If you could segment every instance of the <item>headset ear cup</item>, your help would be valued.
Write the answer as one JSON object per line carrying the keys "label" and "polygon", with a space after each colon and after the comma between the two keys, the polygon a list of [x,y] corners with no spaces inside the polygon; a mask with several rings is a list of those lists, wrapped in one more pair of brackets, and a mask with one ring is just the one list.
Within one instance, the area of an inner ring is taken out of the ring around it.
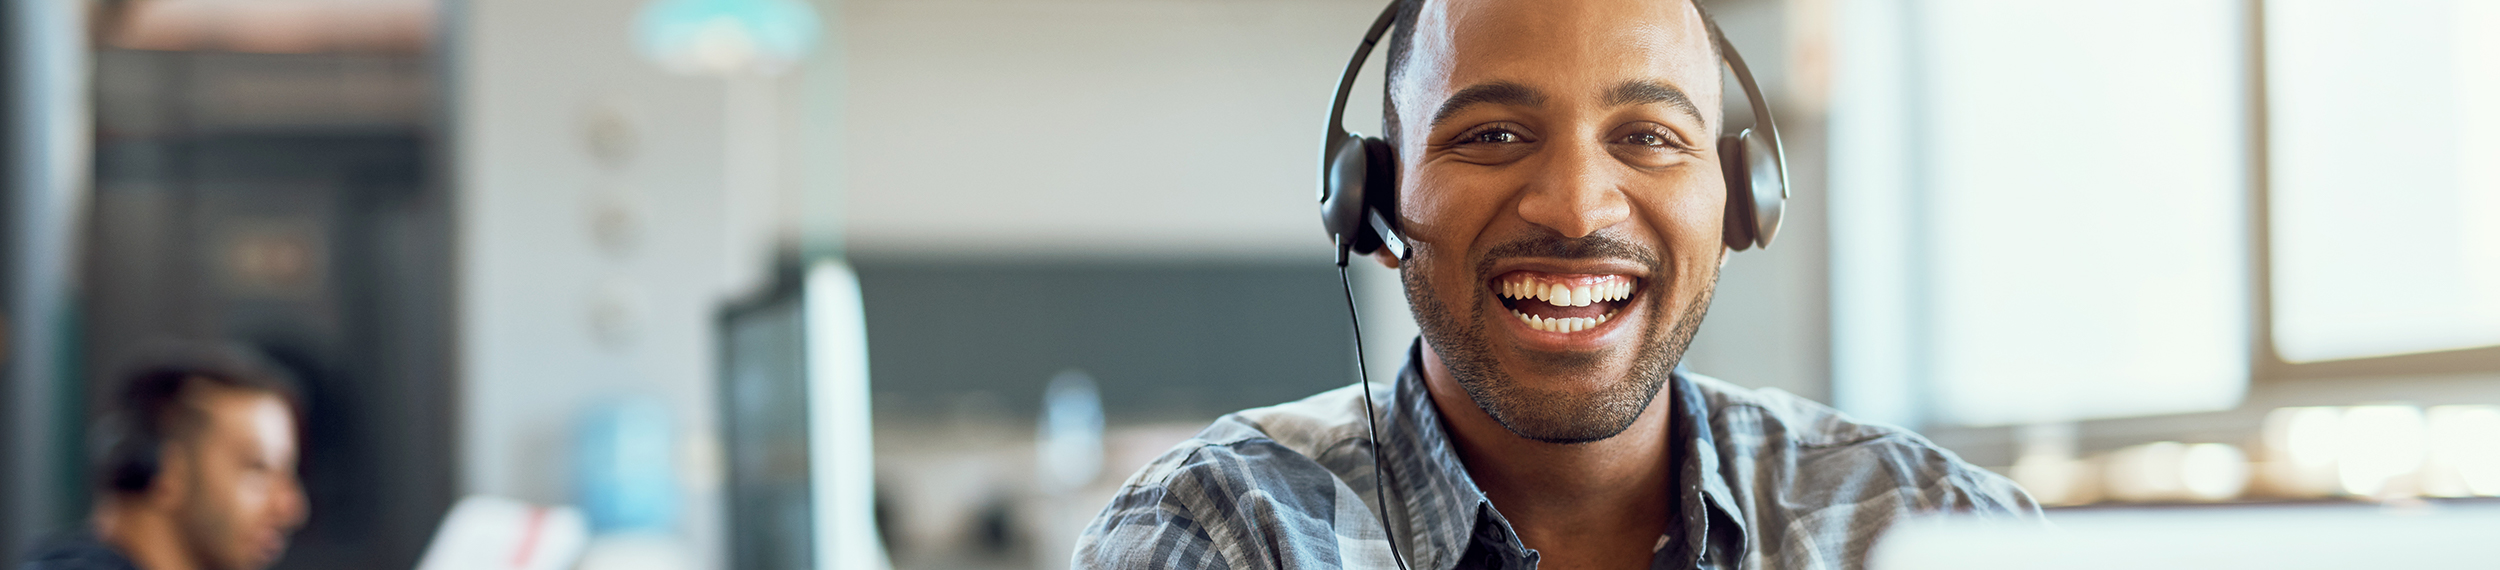
{"label": "headset ear cup", "polygon": [[1751,238],[1755,247],[1768,248],[1780,228],[1789,191],[1782,154],[1774,139],[1755,129],[1746,129],[1739,138],[1745,149],[1746,177],[1749,181],[1751,212]]}
{"label": "headset ear cup", "polygon": [[[1395,151],[1384,139],[1376,137],[1363,137],[1362,141],[1369,162],[1366,181],[1365,204],[1368,213],[1376,213],[1389,225],[1389,231],[1402,233],[1401,219],[1398,214],[1398,169]],[[1365,230],[1362,235],[1367,238],[1365,242],[1370,248],[1378,248],[1384,239],[1368,222],[1361,224]]]}
{"label": "headset ear cup", "polygon": [[1362,216],[1369,200],[1370,168],[1373,161],[1369,156],[1369,146],[1363,137],[1348,134],[1335,146],[1326,164],[1321,209],[1323,225],[1331,238],[1355,254],[1364,254],[1377,247],[1377,237],[1367,241]]}
{"label": "headset ear cup", "polygon": [[1717,144],[1726,192],[1722,237],[1724,245],[1733,250],[1742,251],[1755,246],[1758,230],[1755,226],[1755,204],[1748,148],[1741,135],[1720,136]]}
{"label": "headset ear cup", "polygon": [[161,445],[144,435],[131,417],[117,415],[107,419],[99,427],[105,443],[101,468],[105,471],[108,490],[126,493],[145,493],[161,469]]}

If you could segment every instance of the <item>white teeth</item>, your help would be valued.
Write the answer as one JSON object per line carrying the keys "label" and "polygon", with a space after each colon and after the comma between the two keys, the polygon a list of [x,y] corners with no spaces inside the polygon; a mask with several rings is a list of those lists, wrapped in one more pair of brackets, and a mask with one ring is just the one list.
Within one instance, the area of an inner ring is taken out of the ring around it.
{"label": "white teeth", "polygon": [[1561,333],[1573,333],[1592,329],[1609,321],[1611,314],[1602,315],[1592,318],[1545,318],[1513,311],[1514,316],[1520,319],[1532,329],[1541,331]]}
{"label": "white teeth", "polygon": [[1499,284],[1496,291],[1502,298],[1516,300],[1532,299],[1558,306],[1572,307],[1587,306],[1593,303],[1627,300],[1634,292],[1634,283],[1628,280],[1610,279],[1600,283],[1587,285],[1547,284],[1524,278]]}

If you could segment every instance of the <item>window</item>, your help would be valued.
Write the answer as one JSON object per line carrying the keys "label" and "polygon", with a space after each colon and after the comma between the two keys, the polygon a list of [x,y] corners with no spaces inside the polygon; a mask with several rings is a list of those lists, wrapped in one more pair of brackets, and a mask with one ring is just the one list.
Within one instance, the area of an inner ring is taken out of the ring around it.
{"label": "window", "polygon": [[2500,345],[2500,34],[2500,3],[2483,0],[2390,0],[2386,1],[2280,0],[2267,3],[2264,13],[2271,183],[2269,201],[2274,348],[2288,362],[2311,362]]}
{"label": "window", "polygon": [[1839,5],[1835,25],[1831,191],[1835,403],[1858,415],[1904,424],[2001,425],[2218,410],[2235,407],[2254,380],[2399,373],[2421,368],[2500,370],[2500,336],[2500,35],[2500,3],[2483,0],[2225,0],[2040,3],[1973,0],[1870,0]]}

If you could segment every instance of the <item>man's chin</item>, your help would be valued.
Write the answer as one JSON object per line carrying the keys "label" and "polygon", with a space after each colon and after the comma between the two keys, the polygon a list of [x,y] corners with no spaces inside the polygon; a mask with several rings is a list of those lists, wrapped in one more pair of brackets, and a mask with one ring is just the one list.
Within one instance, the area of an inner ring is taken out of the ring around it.
{"label": "man's chin", "polygon": [[1639,320],[1625,319],[1604,343],[1559,347],[1507,337],[1500,326],[1487,326],[1493,350],[1449,356],[1487,358],[1489,366],[1452,367],[1458,381],[1478,406],[1507,430],[1522,438],[1554,444],[1577,444],[1611,439],[1633,426],[1664,388],[1699,322],[1699,314],[1665,323],[1643,310]]}
{"label": "man's chin", "polygon": [[251,570],[259,570],[269,568],[275,565],[283,556],[287,547],[286,543],[282,541],[273,546],[264,544],[234,557],[232,568]]}
{"label": "man's chin", "polygon": [[1636,374],[1615,374],[1600,378],[1581,376],[1508,375],[1504,382],[1464,382],[1466,389],[1475,403],[1506,429],[1519,437],[1547,443],[1570,444],[1605,440],[1620,434],[1636,422],[1663,386],[1663,382]]}

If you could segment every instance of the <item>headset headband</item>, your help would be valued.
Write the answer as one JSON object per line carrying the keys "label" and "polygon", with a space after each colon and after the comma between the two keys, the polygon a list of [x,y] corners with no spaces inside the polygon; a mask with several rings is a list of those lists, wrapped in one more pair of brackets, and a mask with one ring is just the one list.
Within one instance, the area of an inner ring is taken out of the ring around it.
{"label": "headset headband", "polygon": [[[1324,162],[1333,156],[1337,147],[1350,134],[1344,129],[1342,119],[1354,82],[1370,53],[1394,23],[1401,0],[1393,0],[1371,25],[1344,70],[1335,93],[1328,122],[1327,139],[1322,146]],[[1323,187],[1323,199],[1327,190]]]}
{"label": "headset headband", "polygon": [[[1774,152],[1784,157],[1784,147],[1781,142],[1771,110],[1747,65],[1739,53],[1706,10],[1695,0],[1692,5],[1703,21],[1708,34],[1721,55],[1722,61],[1730,68],[1747,100],[1753,116],[1753,128],[1761,131]],[[1781,199],[1789,198],[1783,167],[1777,172],[1780,177]],[[1722,133],[1727,131],[1722,124]]]}

